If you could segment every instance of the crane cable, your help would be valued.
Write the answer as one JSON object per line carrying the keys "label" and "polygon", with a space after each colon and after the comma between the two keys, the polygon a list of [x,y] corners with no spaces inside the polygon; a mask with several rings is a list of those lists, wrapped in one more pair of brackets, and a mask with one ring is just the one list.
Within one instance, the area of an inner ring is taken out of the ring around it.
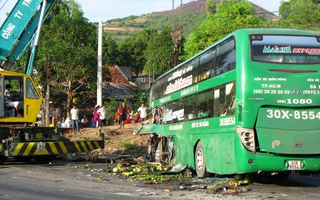
{"label": "crane cable", "polygon": [[[0,10],[2,10],[2,9],[6,4],[8,1],[9,0],[6,0],[2,6],[1,5]],[[0,0],[0,4],[2,1],[4,0]]]}

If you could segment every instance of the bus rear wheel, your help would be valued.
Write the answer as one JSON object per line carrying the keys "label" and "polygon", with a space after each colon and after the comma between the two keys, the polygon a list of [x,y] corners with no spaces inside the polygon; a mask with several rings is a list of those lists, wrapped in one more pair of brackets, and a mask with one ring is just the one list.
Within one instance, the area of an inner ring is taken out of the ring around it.
{"label": "bus rear wheel", "polygon": [[202,178],[207,177],[211,174],[206,170],[206,164],[204,150],[203,146],[201,141],[199,141],[196,148],[195,155],[194,160],[195,158],[195,165],[196,173],[197,177]]}

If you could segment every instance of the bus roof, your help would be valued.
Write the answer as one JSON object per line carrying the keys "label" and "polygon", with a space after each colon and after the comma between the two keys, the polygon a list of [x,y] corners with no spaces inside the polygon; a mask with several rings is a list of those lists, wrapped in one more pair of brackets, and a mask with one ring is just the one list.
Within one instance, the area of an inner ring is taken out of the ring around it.
{"label": "bus roof", "polygon": [[190,58],[171,69],[160,76],[155,80],[159,79],[183,65],[199,55],[200,55],[207,50],[223,41],[233,35],[242,34],[288,34],[307,35],[319,35],[320,37],[320,32],[318,31],[304,30],[297,29],[279,28],[249,28],[245,29],[239,29],[229,34],[223,38],[218,41],[214,43],[208,47]]}

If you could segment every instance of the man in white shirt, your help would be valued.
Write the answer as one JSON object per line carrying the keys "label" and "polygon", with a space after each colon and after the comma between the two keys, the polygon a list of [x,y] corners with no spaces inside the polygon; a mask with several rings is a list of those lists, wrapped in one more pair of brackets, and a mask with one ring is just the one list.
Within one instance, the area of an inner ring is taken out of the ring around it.
{"label": "man in white shirt", "polygon": [[73,130],[73,132],[75,132],[75,128],[79,133],[79,126],[78,122],[79,116],[78,118],[79,114],[79,109],[75,106],[77,105],[73,105],[73,107],[70,112],[71,117],[71,121]]}
{"label": "man in white shirt", "polygon": [[107,114],[106,105],[103,105],[98,111],[99,116],[100,120],[99,128],[100,127],[101,129],[102,125],[106,125],[107,123]]}
{"label": "man in white shirt", "polygon": [[22,115],[20,115],[18,110],[19,106],[19,101],[14,101],[10,100],[12,99],[11,93],[10,95],[10,91],[12,87],[10,84],[6,84],[6,86],[4,94],[5,99],[5,103],[7,107],[14,107],[16,111],[16,115],[19,117]]}
{"label": "man in white shirt", "polygon": [[146,108],[144,103],[142,103],[140,109],[139,107],[138,112],[140,112],[140,116],[142,121],[146,120],[147,114],[147,106]]}

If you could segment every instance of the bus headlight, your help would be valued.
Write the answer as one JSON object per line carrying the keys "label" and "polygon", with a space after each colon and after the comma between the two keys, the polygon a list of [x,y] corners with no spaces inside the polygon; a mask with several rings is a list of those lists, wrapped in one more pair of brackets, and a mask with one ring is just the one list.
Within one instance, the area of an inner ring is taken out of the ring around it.
{"label": "bus headlight", "polygon": [[236,131],[242,143],[248,151],[254,152],[256,151],[255,138],[254,130],[246,128],[238,127],[237,126]]}

